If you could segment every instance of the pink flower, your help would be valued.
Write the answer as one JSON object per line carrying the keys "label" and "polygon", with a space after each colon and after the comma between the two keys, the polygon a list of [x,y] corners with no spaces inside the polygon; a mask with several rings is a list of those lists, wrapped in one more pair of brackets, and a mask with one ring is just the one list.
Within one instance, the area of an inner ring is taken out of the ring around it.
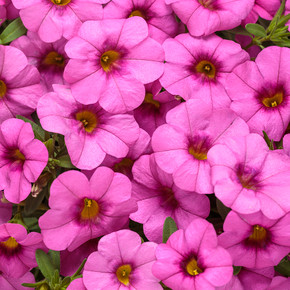
{"label": "pink flower", "polygon": [[35,251],[38,249],[46,249],[43,244],[41,234],[34,232],[28,234],[25,228],[19,224],[8,223],[0,225],[0,271],[9,277],[18,278],[22,277],[28,271],[37,266],[37,263],[35,257]]}
{"label": "pink flower", "polygon": [[164,0],[112,0],[105,6],[104,11],[104,19],[125,19],[130,17],[137,16],[141,17],[147,22],[148,26],[149,36],[161,43],[163,43],[165,39],[177,36],[179,29],[179,25],[175,18],[175,16],[170,6],[165,4]]}
{"label": "pink flower", "polygon": [[152,137],[152,147],[155,154],[156,162],[161,169],[170,174],[173,174],[173,179],[176,185],[182,189],[188,191],[194,191],[198,193],[213,193],[213,188],[211,180],[210,165],[207,160],[207,151],[215,144],[227,142],[227,139],[231,136],[244,135],[248,134],[248,128],[244,121],[236,116],[230,109],[223,109],[211,111],[210,105],[204,103],[200,100],[189,100],[184,103],[182,103],[167,113],[166,118],[167,124],[161,126],[157,128]]}
{"label": "pink flower", "polygon": [[163,47],[165,51],[165,70],[163,75],[160,79],[162,86],[170,93],[174,95],[179,95],[186,100],[191,98],[203,100],[214,108],[226,107],[230,107],[230,99],[225,90],[225,80],[228,74],[239,64],[244,62],[249,59],[249,55],[245,51],[241,49],[240,45],[232,41],[225,40],[215,35],[212,35],[205,38],[199,38],[193,37],[188,34],[181,34],[173,39],[168,39],[164,42]]}
{"label": "pink flower", "polygon": [[286,134],[283,138],[283,149],[285,153],[289,156],[290,156],[290,134]]}
{"label": "pink flower", "polygon": [[268,289],[266,290],[274,290],[285,289],[289,289],[290,287],[290,280],[289,276],[288,278],[280,276],[275,276],[277,277],[274,277]]}
{"label": "pink flower", "polygon": [[87,20],[94,20],[101,19],[103,13],[101,4],[108,2],[108,0],[28,0],[24,1],[20,0],[12,0],[12,2],[17,9],[20,9],[20,16],[23,23],[28,30],[38,33],[41,40],[47,42],[55,42],[63,37],[69,39],[75,35],[83,22]]}
{"label": "pink flower", "polygon": [[233,260],[233,265],[251,268],[261,268],[273,266],[276,266],[284,256],[288,254],[290,250],[290,213],[286,214],[278,220],[271,220],[266,217],[260,212],[249,215],[242,215],[231,211],[227,216],[224,223],[224,232],[218,237],[220,245],[227,249],[231,255]]}
{"label": "pink flower", "polygon": [[146,242],[141,244],[141,239],[138,234],[129,230],[121,230],[105,236],[100,239],[97,252],[92,253],[89,257],[85,265],[83,275],[83,281],[87,289],[110,289],[114,290],[121,289],[138,289],[143,290],[147,289],[158,290],[162,289],[158,279],[154,277],[151,271],[152,265],[156,260],[155,255],[156,244],[151,242]]}
{"label": "pink flower", "polygon": [[136,120],[140,127],[148,132],[152,137],[153,132],[161,125],[167,123],[165,118],[168,111],[179,104],[181,101],[176,100],[174,96],[170,94],[166,91],[160,92],[162,87],[159,81],[156,81],[152,83],[145,86],[146,94],[142,104],[134,110],[134,116]]}
{"label": "pink flower", "polygon": [[252,8],[255,0],[218,0],[220,1],[212,0],[165,0],[165,4],[171,4],[172,9],[181,20],[187,27],[191,35],[196,36],[202,36],[209,35],[217,31],[231,29],[239,25],[244,18],[248,15]]}
{"label": "pink flower", "polygon": [[23,290],[31,290],[31,288],[22,286],[22,283],[35,283],[35,279],[33,274],[30,272],[28,272],[23,275],[23,276],[19,278],[15,278],[7,277],[5,274],[1,273],[0,276],[0,285],[1,289],[10,290],[20,289]]}
{"label": "pink flower", "polygon": [[43,85],[44,92],[53,91],[52,86],[54,84],[64,84],[63,75],[64,68],[68,61],[68,58],[64,50],[64,46],[67,41],[63,38],[53,43],[46,43],[40,40],[39,36],[35,33],[28,31],[27,36],[22,36],[11,43],[11,45],[20,49],[27,57],[30,64],[35,66],[39,71],[41,75],[41,81]]}
{"label": "pink flower", "polygon": [[162,243],[162,237],[163,225],[166,218],[170,216],[175,220],[178,228],[181,229],[185,229],[193,219],[200,217],[205,218],[209,215],[210,206],[208,197],[196,193],[191,191],[186,191],[182,190],[175,185],[173,181],[172,174],[169,174],[160,169],[156,163],[153,155],[143,155],[135,163],[133,167],[133,177],[134,175],[132,197],[137,201],[138,207],[137,212],[131,214],[130,218],[135,221],[143,224],[143,229],[144,233],[149,240],[158,243]]}
{"label": "pink flower", "polygon": [[290,158],[281,151],[269,151],[265,141],[259,134],[250,134],[244,137],[229,138],[226,144],[213,146],[208,153],[208,160],[212,168],[212,179],[215,194],[225,205],[242,214],[248,214],[255,213],[261,210],[266,217],[272,219],[278,219],[290,211],[290,201],[289,196],[290,186],[289,182],[290,174]]}
{"label": "pink flower", "polygon": [[3,193],[3,191],[0,191],[0,198],[1,196],[0,203],[0,224],[8,222],[11,219],[12,215],[12,204],[5,199]]}
{"label": "pink flower", "polygon": [[66,250],[73,251],[88,240],[96,238],[127,226],[129,221],[129,214],[136,211],[137,207],[135,202],[131,198],[131,183],[127,177],[119,173],[114,173],[111,169],[104,167],[98,167],[89,181],[84,174],[78,171],[68,171],[58,176],[51,185],[49,203],[50,210],[40,217],[39,222],[45,245],[50,249],[57,250]]}
{"label": "pink flower", "polygon": [[216,233],[212,225],[203,219],[196,219],[184,230],[179,230],[173,233],[165,244],[158,244],[156,251],[156,256],[157,260],[152,267],[153,274],[163,282],[167,286],[173,289],[190,289],[197,290],[202,289],[213,290],[218,286],[222,286],[229,282],[233,274],[232,261],[228,252],[223,248],[218,245]]}
{"label": "pink flower", "polygon": [[83,105],[76,101],[70,90],[66,86],[58,85],[53,85],[54,91],[43,96],[39,101],[37,111],[41,124],[45,130],[65,135],[65,141],[72,163],[80,169],[93,169],[100,165],[107,154],[119,158],[123,158],[128,154],[130,146],[134,143],[139,136],[139,127],[132,115],[124,114],[113,115],[108,113],[100,107],[98,103],[90,105]]}
{"label": "pink flower", "polygon": [[132,17],[128,19],[118,20],[88,21],[81,26],[77,36],[71,39],[67,44],[65,48],[70,60],[64,71],[64,77],[67,82],[71,84],[72,91],[78,101],[84,104],[92,104],[99,100],[101,106],[106,110],[112,113],[122,113],[133,110],[141,104],[144,98],[145,92],[143,85],[154,81],[162,75],[164,63],[164,52],[160,44],[148,37],[148,28],[146,22],[140,17]]}
{"label": "pink flower", "polygon": [[71,282],[67,288],[67,290],[87,290],[87,289],[84,284],[83,282],[83,278],[79,278],[75,279]]}
{"label": "pink flower", "polygon": [[44,144],[40,141],[34,138],[34,134],[30,124],[18,119],[9,119],[4,121],[0,127],[0,190],[4,190],[4,194],[7,200],[13,203],[18,203],[25,199],[29,194],[31,190],[31,183],[36,181],[47,164],[48,158],[48,153]]}
{"label": "pink flower", "polygon": [[31,113],[35,111],[37,103],[42,94],[42,89],[39,83],[40,77],[39,73],[35,67],[29,65],[26,57],[23,52],[16,48],[9,46],[4,46],[0,45],[0,54],[2,58],[0,65],[0,123],[9,118],[12,118],[18,115],[29,117]]}
{"label": "pink flower", "polygon": [[248,61],[236,67],[232,73],[228,76],[227,81],[226,89],[229,95],[232,100],[231,107],[236,113],[246,121],[250,128],[251,132],[257,133],[263,135],[262,131],[266,131],[269,138],[279,141],[283,135],[290,120],[290,85],[289,81],[290,73],[286,64],[290,57],[290,52],[288,48],[273,46],[265,48],[261,51],[254,62]]}

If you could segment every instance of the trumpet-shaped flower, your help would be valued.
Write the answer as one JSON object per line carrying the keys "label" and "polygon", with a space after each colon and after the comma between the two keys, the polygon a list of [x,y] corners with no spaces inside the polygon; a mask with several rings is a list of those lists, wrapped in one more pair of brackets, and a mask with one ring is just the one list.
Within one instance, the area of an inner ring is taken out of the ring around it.
{"label": "trumpet-shaped flower", "polygon": [[290,157],[281,151],[270,151],[263,138],[257,134],[249,134],[248,136],[242,137],[229,138],[226,144],[220,144],[212,147],[208,153],[208,160],[212,168],[212,179],[215,194],[224,204],[240,214],[248,214],[255,213],[261,210],[264,215],[270,219],[276,219],[280,218],[290,210],[290,201],[289,196],[290,186],[289,182],[290,174]]}
{"label": "trumpet-shaped flower", "polygon": [[225,90],[225,80],[227,76],[237,65],[242,63],[249,59],[249,55],[245,51],[241,49],[240,45],[232,41],[226,40],[214,35],[203,38],[192,37],[188,34],[181,34],[173,39],[168,39],[162,44],[165,51],[165,70],[163,75],[160,79],[162,86],[170,93],[174,95],[179,95],[186,100],[191,98],[203,100],[214,108],[226,107],[230,107],[230,99]]}
{"label": "trumpet-shaped flower", "polygon": [[70,59],[64,71],[64,77],[67,82],[71,84],[72,92],[80,103],[87,104],[91,104],[99,101],[100,105],[106,110],[112,113],[122,113],[133,110],[141,104],[145,95],[145,90],[143,85],[154,81],[162,75],[164,67],[164,52],[160,44],[148,36],[148,28],[146,22],[140,17],[132,17],[128,19],[109,19],[101,21],[87,21],[81,27],[77,35],[68,42],[65,49]]}
{"label": "trumpet-shaped flower", "polygon": [[229,282],[233,274],[232,261],[228,252],[218,244],[216,233],[213,226],[204,219],[199,218],[195,220],[184,230],[179,230],[173,233],[165,244],[158,244],[156,251],[156,256],[157,260],[153,265],[152,270],[154,275],[163,282],[167,286],[173,289],[190,289],[197,290],[201,289],[214,290],[218,286],[222,286]]}
{"label": "trumpet-shaped flower", "polygon": [[144,290],[143,289],[161,290],[162,286],[159,284],[159,280],[153,275],[151,269],[153,264],[156,260],[155,254],[156,244],[152,242],[141,243],[141,239],[138,234],[129,230],[121,230],[102,237],[99,242],[98,251],[91,254],[88,259],[85,265],[83,275],[83,281],[87,289],[112,289],[110,290],[127,289],[131,290],[136,289]]}
{"label": "trumpet-shaped flower", "polygon": [[8,119],[1,124],[0,129],[0,190],[4,190],[4,194],[7,200],[13,203],[19,203],[27,197],[31,191],[31,183],[36,181],[47,164],[48,158],[48,153],[44,144],[40,141],[34,138],[34,134],[30,124],[18,119]]}
{"label": "trumpet-shaped flower", "polygon": [[104,167],[98,167],[95,171],[89,181],[83,173],[74,170],[63,173],[56,178],[51,185],[49,203],[50,210],[40,217],[39,222],[45,245],[49,248],[57,251],[67,249],[71,252],[87,241],[115,231],[127,226],[129,221],[129,214],[137,210],[137,204],[131,198],[131,183],[127,177],[119,173],[114,173],[111,169]]}
{"label": "trumpet-shaped flower", "polygon": [[171,4],[172,9],[181,20],[187,27],[191,35],[198,36],[204,36],[209,35],[217,31],[231,29],[241,24],[242,19],[246,18],[253,6],[255,0],[230,0],[232,1],[224,0],[190,0],[192,1],[184,0],[165,0],[165,4]]}
{"label": "trumpet-shaped flower", "polygon": [[290,52],[289,48],[283,47],[272,46],[264,49],[260,52],[254,62],[248,61],[236,67],[233,72],[228,76],[227,80],[226,89],[230,98],[233,99],[230,108],[246,121],[250,128],[251,132],[263,135],[262,131],[266,132],[270,139],[273,139],[279,142],[287,127],[290,120],[290,85],[289,81],[290,73],[288,66],[290,56]]}
{"label": "trumpet-shaped flower", "polygon": [[232,211],[227,216],[224,223],[224,232],[218,237],[220,245],[227,249],[231,255],[233,260],[233,264],[237,266],[243,266],[249,268],[261,268],[273,266],[276,266],[284,256],[288,254],[290,250],[290,213],[286,214],[278,220],[269,219],[260,212],[248,215],[240,215]]}
{"label": "trumpet-shaped flower", "polygon": [[0,45],[0,52],[1,59],[0,66],[0,123],[9,118],[12,118],[18,115],[29,117],[31,113],[35,111],[37,103],[42,94],[42,88],[39,83],[40,79],[40,75],[36,68],[28,64],[28,60],[22,51],[14,47]]}
{"label": "trumpet-shaped flower", "polygon": [[170,174],[173,174],[173,179],[176,185],[182,189],[188,191],[194,191],[198,193],[213,193],[213,186],[211,180],[210,165],[207,160],[207,153],[211,147],[215,144],[227,142],[227,139],[231,136],[242,135],[246,135],[250,132],[245,122],[229,109],[223,109],[211,111],[210,105],[205,103],[200,100],[192,100],[182,103],[168,112],[166,116],[167,124],[161,126],[157,128],[152,137],[152,147],[155,154],[156,162],[161,169]]}
{"label": "trumpet-shaped flower", "polygon": [[35,279],[33,274],[30,272],[28,272],[23,275],[23,276],[19,278],[15,278],[7,277],[5,274],[1,273],[0,276],[0,285],[1,289],[10,290],[20,289],[25,290],[31,290],[31,288],[22,286],[22,283],[35,283]]}
{"label": "trumpet-shaped flower", "polygon": [[27,29],[38,34],[42,41],[49,42],[55,42],[63,37],[69,39],[75,35],[83,22],[87,20],[94,20],[101,19],[103,15],[103,10],[101,4],[108,2],[110,0],[28,0],[24,1],[20,0],[12,0],[12,2],[16,8],[20,10],[19,14],[23,23]]}
{"label": "trumpet-shaped flower", "polygon": [[173,181],[172,174],[169,174],[160,169],[156,163],[153,155],[143,155],[136,162],[133,167],[133,189],[132,196],[137,202],[138,208],[137,212],[131,214],[130,218],[135,221],[143,224],[143,229],[144,233],[149,240],[158,243],[162,243],[162,230],[165,219],[170,216],[175,220],[178,228],[181,229],[185,229],[193,219],[200,217],[205,218],[209,215],[210,206],[208,197],[192,192],[182,190],[175,185]]}
{"label": "trumpet-shaped flower", "polygon": [[45,130],[62,134],[65,136],[65,141],[72,163],[80,169],[94,169],[102,162],[107,154],[119,158],[123,158],[128,154],[129,148],[138,139],[140,129],[133,116],[128,114],[117,114],[113,115],[108,113],[100,107],[98,103],[90,105],[83,105],[76,101],[69,88],[61,85],[54,85],[54,91],[43,96],[39,101],[37,111],[41,124]]}

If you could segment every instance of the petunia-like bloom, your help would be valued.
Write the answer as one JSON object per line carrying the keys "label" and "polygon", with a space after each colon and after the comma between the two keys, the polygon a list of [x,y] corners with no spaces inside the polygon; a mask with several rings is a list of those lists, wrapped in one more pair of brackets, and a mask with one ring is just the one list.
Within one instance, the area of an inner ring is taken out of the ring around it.
{"label": "petunia-like bloom", "polygon": [[210,165],[207,160],[207,151],[215,144],[226,142],[229,136],[246,135],[250,132],[245,122],[229,109],[223,109],[211,111],[211,106],[199,100],[192,100],[182,103],[168,112],[166,116],[167,123],[157,128],[152,137],[152,147],[155,154],[156,162],[161,169],[170,174],[173,174],[173,179],[176,185],[184,190],[200,193],[213,193],[213,186],[211,180],[210,169]]}
{"label": "petunia-like bloom", "polygon": [[266,48],[261,51],[254,62],[248,61],[236,67],[232,73],[227,77],[226,89],[230,98],[232,99],[231,108],[233,110],[246,121],[250,128],[251,132],[263,135],[262,131],[266,132],[270,139],[274,139],[276,142],[280,140],[287,127],[290,120],[290,81],[289,83],[290,71],[288,65],[290,57],[290,49],[283,47],[272,46]]}
{"label": "petunia-like bloom", "polygon": [[5,199],[3,191],[0,191],[0,224],[8,222],[11,218],[12,214],[12,204]]}
{"label": "petunia-like bloom", "polygon": [[63,37],[69,39],[75,35],[83,22],[89,20],[95,20],[102,19],[103,15],[103,9],[101,4],[108,2],[110,0],[28,0],[24,1],[20,0],[12,0],[12,2],[17,9],[21,9],[19,13],[24,26],[30,31],[38,33],[41,40],[47,42],[55,42]]}
{"label": "petunia-like bloom", "polygon": [[266,217],[260,212],[248,215],[242,215],[232,211],[227,215],[223,226],[224,232],[218,237],[219,241],[219,244],[229,251],[232,257],[234,266],[243,266],[249,268],[261,268],[275,266],[279,263],[282,258],[290,252],[290,212],[277,220],[270,219]]}
{"label": "petunia-like bloom", "polygon": [[91,104],[99,101],[100,105],[106,110],[112,113],[122,113],[133,110],[141,104],[145,95],[145,90],[143,85],[154,81],[162,75],[164,67],[164,52],[160,44],[148,36],[148,28],[145,20],[140,17],[132,17],[128,19],[124,19],[96,21],[88,21],[83,24],[78,32],[77,36],[68,41],[65,49],[70,59],[64,71],[64,77],[67,82],[71,84],[72,91],[78,101],[84,104]]}
{"label": "petunia-like bloom", "polygon": [[160,169],[156,163],[153,155],[143,155],[135,163],[132,170],[134,178],[132,196],[137,202],[138,208],[137,212],[131,214],[130,218],[135,221],[143,224],[143,229],[144,233],[149,240],[158,243],[162,243],[162,234],[164,221],[169,216],[173,218],[179,229],[184,229],[189,225],[191,221],[198,217],[205,218],[209,215],[210,205],[208,197],[193,192],[182,190],[175,185],[173,181],[172,174],[169,174]]}
{"label": "petunia-like bloom", "polygon": [[215,108],[225,107],[229,107],[231,101],[225,90],[225,80],[227,76],[237,65],[242,63],[249,59],[249,55],[245,51],[241,49],[240,45],[232,41],[226,40],[214,35],[203,38],[199,38],[193,37],[188,34],[181,34],[173,39],[168,39],[162,44],[165,51],[165,68],[163,76],[159,79],[162,85],[170,94],[179,95],[186,100],[191,98],[200,99],[210,104]]}
{"label": "petunia-like bloom", "polygon": [[286,134],[283,138],[283,149],[285,153],[289,156],[290,156],[290,134]]}
{"label": "petunia-like bloom", "polygon": [[231,29],[241,24],[242,19],[246,18],[253,6],[254,0],[205,0],[165,0],[165,4],[171,4],[172,9],[181,20],[187,27],[191,35],[196,36],[204,36],[209,35],[217,31]]}
{"label": "petunia-like bloom", "polygon": [[98,103],[90,105],[83,105],[76,101],[70,90],[66,86],[58,85],[53,85],[54,91],[43,96],[39,101],[37,111],[40,121],[44,129],[51,132],[56,132],[65,136],[65,141],[72,163],[80,169],[93,169],[100,165],[107,154],[119,158],[123,158],[128,154],[129,148],[138,139],[140,129],[133,116],[128,114],[117,114],[113,115],[108,113],[100,107]]}
{"label": "petunia-like bloom", "polygon": [[[217,287],[216,290],[257,290],[257,289],[262,290],[266,290],[270,284],[274,275],[274,267],[268,267],[259,269],[247,268],[242,267],[239,272],[238,275],[234,275],[230,281],[225,285],[221,287]],[[274,289],[277,290],[282,289],[284,288],[280,288],[278,289]]]}
{"label": "petunia-like bloom", "polygon": [[18,115],[29,117],[31,113],[35,111],[37,103],[42,94],[42,88],[39,83],[40,79],[40,75],[36,68],[28,64],[28,60],[22,51],[14,47],[0,45],[0,56],[1,60],[0,65],[0,123],[9,118],[12,118]]}
{"label": "petunia-like bloom", "polygon": [[156,251],[156,255],[157,261],[153,264],[152,271],[155,276],[160,279],[167,286],[173,289],[188,289],[197,290],[202,289],[213,290],[218,286],[222,286],[229,282],[233,274],[232,260],[229,254],[225,249],[218,245],[217,235],[212,224],[203,219],[199,218],[194,220],[185,230],[178,230],[170,236],[166,244],[158,244]]}
{"label": "petunia-like bloom", "polygon": [[67,249],[71,252],[87,241],[115,231],[127,226],[129,221],[129,214],[137,210],[137,205],[131,198],[131,182],[127,177],[119,173],[114,173],[111,169],[104,167],[98,167],[90,179],[90,180],[81,172],[73,170],[63,173],[56,178],[51,185],[49,203],[50,210],[40,217],[39,222],[45,245],[50,249],[59,251]]}
{"label": "petunia-like bloom", "polygon": [[267,289],[268,290],[275,290],[286,289],[290,289],[290,280],[289,276],[288,278],[280,276],[275,276],[277,277],[274,277],[270,285]]}
{"label": "petunia-like bloom", "polygon": [[67,290],[87,290],[87,289],[84,284],[83,282],[83,278],[79,278],[75,279],[71,282],[67,288]]}
{"label": "petunia-like bloom", "polygon": [[1,273],[0,274],[0,287],[1,289],[10,290],[31,290],[31,288],[22,286],[22,283],[35,283],[35,279],[33,274],[30,272],[28,272],[23,275],[23,276],[19,278],[15,278],[7,277],[5,274]]}
{"label": "petunia-like bloom", "polygon": [[104,11],[104,19],[125,19],[130,17],[137,16],[141,17],[148,23],[149,36],[161,43],[166,39],[170,37],[174,37],[178,34],[180,26],[176,20],[175,16],[170,6],[165,4],[164,0],[112,0],[105,6]]}
{"label": "petunia-like bloom", "polygon": [[278,219],[290,211],[290,201],[289,197],[290,185],[289,181],[290,175],[290,157],[281,151],[270,151],[263,138],[257,134],[250,134],[244,137],[229,138],[226,144],[220,144],[212,147],[208,153],[208,160],[212,168],[212,179],[215,194],[225,205],[242,214],[248,214],[255,213],[261,210],[266,217],[272,219]]}
{"label": "petunia-like bloom", "polygon": [[29,194],[31,190],[31,183],[35,182],[47,164],[48,158],[48,152],[44,144],[40,141],[34,138],[34,134],[30,124],[18,119],[8,119],[1,124],[0,129],[0,190],[4,190],[4,194],[7,200],[13,203],[18,203],[25,199]]}
{"label": "petunia-like bloom", "polygon": [[64,84],[63,74],[64,68],[68,61],[68,58],[64,50],[64,47],[67,41],[67,40],[63,38],[53,43],[46,43],[41,40],[37,34],[32,32],[28,31],[27,36],[25,35],[18,38],[11,43],[12,46],[16,47],[22,51],[27,57],[29,63],[37,68],[40,73],[41,77],[41,82],[43,85],[44,92],[53,91],[52,86],[54,84]]}
{"label": "petunia-like bloom", "polygon": [[159,92],[162,87],[159,81],[156,81],[150,84],[146,85],[145,84],[146,94],[142,104],[134,110],[134,116],[136,120],[140,127],[148,132],[152,137],[153,132],[161,125],[166,123],[166,115],[169,110],[181,103],[175,97],[166,91]]}
{"label": "petunia-like bloom", "polygon": [[268,20],[272,20],[272,19],[281,5],[281,1],[279,0],[273,0],[267,1],[259,0],[255,0],[254,5],[252,9],[246,18],[242,21],[241,25],[245,25],[248,23],[256,23],[259,17],[259,16],[263,18]]}
{"label": "petunia-like bloom", "polygon": [[141,244],[141,239],[138,234],[129,230],[121,230],[105,236],[100,239],[97,252],[92,253],[89,257],[85,265],[83,275],[83,282],[88,290],[112,289],[110,290],[127,289],[131,290],[136,289],[144,290],[146,289],[159,290],[163,289],[158,280],[151,272],[152,265],[156,260],[155,254],[156,244],[152,242],[146,242]]}
{"label": "petunia-like bloom", "polygon": [[11,223],[8,223],[0,225],[0,272],[4,273],[7,277],[19,278],[32,269],[32,268],[38,266],[35,257],[35,251],[38,249],[46,249],[42,241],[42,236],[40,233],[32,232],[28,234],[26,230],[22,225],[18,224]]}

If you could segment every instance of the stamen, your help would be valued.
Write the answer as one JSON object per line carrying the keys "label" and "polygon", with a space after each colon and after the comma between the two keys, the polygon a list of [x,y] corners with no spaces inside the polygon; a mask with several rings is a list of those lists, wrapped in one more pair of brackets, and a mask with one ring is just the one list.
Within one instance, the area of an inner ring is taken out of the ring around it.
{"label": "stamen", "polygon": [[93,199],[85,198],[83,201],[83,208],[80,215],[82,220],[91,220],[97,217],[97,216],[99,212],[99,207],[98,203],[94,200]]}
{"label": "stamen", "polygon": [[214,65],[210,61],[206,60],[203,60],[199,62],[195,67],[196,72],[210,79],[211,79],[215,78],[216,74],[216,69]]}
{"label": "stamen", "polygon": [[100,63],[105,72],[108,72],[112,70],[112,68],[116,66],[116,62],[120,59],[120,54],[117,52],[113,50],[109,50],[102,54],[101,58],[100,59]]}
{"label": "stamen", "polygon": [[65,64],[65,60],[63,56],[60,54],[54,51],[50,51],[46,56],[43,61],[43,64],[46,65],[50,66],[52,65],[57,66],[63,68]]}
{"label": "stamen", "polygon": [[196,260],[193,257],[186,265],[186,270],[189,275],[194,276],[195,276],[203,272],[204,271],[200,268],[199,267]]}
{"label": "stamen", "polygon": [[283,97],[283,92],[278,92],[276,93],[272,96],[269,97],[269,96],[263,98],[262,101],[263,105],[267,107],[276,107],[282,103],[284,98],[283,99],[284,95]]}
{"label": "stamen", "polygon": [[0,80],[0,99],[4,97],[5,96],[7,91],[7,87],[5,83],[3,82],[5,81]]}
{"label": "stamen", "polygon": [[98,120],[96,114],[92,112],[87,110],[83,110],[76,113],[76,117],[75,115],[76,120],[80,121],[81,126],[83,127],[86,132],[90,133],[94,131],[98,124]]}
{"label": "stamen", "polygon": [[125,285],[127,286],[128,285],[130,281],[129,282],[129,277],[132,270],[131,266],[128,264],[126,264],[119,267],[116,272],[117,277],[119,281],[120,282]]}
{"label": "stamen", "polygon": [[153,99],[153,94],[151,93],[146,93],[144,100],[144,103],[150,104],[154,106],[157,109],[161,108],[160,107],[160,103],[157,101]]}

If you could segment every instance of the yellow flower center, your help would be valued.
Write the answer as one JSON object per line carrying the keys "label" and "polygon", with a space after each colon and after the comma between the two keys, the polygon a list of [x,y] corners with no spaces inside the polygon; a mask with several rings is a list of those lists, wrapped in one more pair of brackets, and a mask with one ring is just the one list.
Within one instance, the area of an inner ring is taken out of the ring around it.
{"label": "yellow flower center", "polygon": [[63,68],[65,64],[65,60],[63,56],[54,51],[50,52],[49,52],[43,61],[43,64],[48,65],[52,65],[57,66]]}
{"label": "yellow flower center", "polygon": [[146,18],[144,14],[139,10],[134,10],[134,12],[133,10],[129,16],[129,18],[134,16],[138,16],[143,18],[144,20]]}
{"label": "yellow flower center", "polygon": [[52,3],[59,6],[64,6],[70,3],[72,1],[70,0],[51,0]]}
{"label": "yellow flower center", "polygon": [[127,286],[129,283],[129,277],[132,270],[131,266],[128,264],[126,264],[119,267],[116,272],[116,275],[119,281],[120,282],[125,285]]}
{"label": "yellow flower center", "polygon": [[146,93],[144,100],[144,103],[147,104],[153,105],[156,109],[159,109],[160,107],[160,103],[157,101],[153,99],[153,94],[151,93]]}
{"label": "yellow flower center", "polygon": [[77,112],[75,117],[76,119],[77,120],[81,122],[81,124],[86,132],[90,133],[96,128],[98,124],[98,120],[96,114],[92,112],[87,110],[85,110]]}
{"label": "yellow flower center", "polygon": [[267,232],[265,228],[258,225],[254,225],[252,233],[248,238],[248,241],[257,244],[264,245],[265,242],[267,237]]}
{"label": "yellow flower center", "polygon": [[276,107],[280,105],[283,101],[283,92],[278,92],[271,97],[266,97],[262,99],[262,102],[264,106],[269,107]]}
{"label": "yellow flower center", "polygon": [[19,244],[17,242],[15,238],[11,237],[9,237],[6,241],[2,242],[1,241],[1,245],[5,247],[6,249],[13,250],[17,248]]}
{"label": "yellow flower center", "polygon": [[101,65],[105,72],[109,72],[112,68],[115,64],[116,66],[116,61],[119,60],[120,56],[121,55],[117,52],[113,50],[109,50],[102,54],[100,61]]}
{"label": "yellow flower center", "polygon": [[207,158],[207,151],[206,151],[202,148],[200,147],[202,146],[190,146],[188,150],[191,155],[194,156],[195,159],[200,160],[206,160]]}
{"label": "yellow flower center", "polygon": [[210,10],[214,10],[214,4],[212,2],[214,1],[210,0],[199,0],[199,3],[204,7]]}
{"label": "yellow flower center", "polygon": [[197,72],[203,75],[204,76],[209,77],[207,78],[211,79],[215,78],[216,74],[216,69],[214,65],[209,61],[205,60],[202,60],[197,64],[195,68]]}
{"label": "yellow flower center", "polygon": [[194,276],[195,276],[203,272],[204,271],[200,268],[199,267],[196,260],[193,257],[186,265],[186,270],[189,275]]}
{"label": "yellow flower center", "polygon": [[25,161],[25,156],[21,153],[19,149],[15,149],[12,153],[12,158],[16,161],[18,161],[22,163]]}
{"label": "yellow flower center", "polygon": [[83,201],[83,208],[81,212],[81,219],[84,220],[89,220],[93,219],[98,215],[99,211],[99,206],[97,202],[95,200],[86,198]]}
{"label": "yellow flower center", "polygon": [[2,97],[3,99],[7,91],[7,87],[5,83],[3,82],[5,81],[0,80],[0,100]]}

